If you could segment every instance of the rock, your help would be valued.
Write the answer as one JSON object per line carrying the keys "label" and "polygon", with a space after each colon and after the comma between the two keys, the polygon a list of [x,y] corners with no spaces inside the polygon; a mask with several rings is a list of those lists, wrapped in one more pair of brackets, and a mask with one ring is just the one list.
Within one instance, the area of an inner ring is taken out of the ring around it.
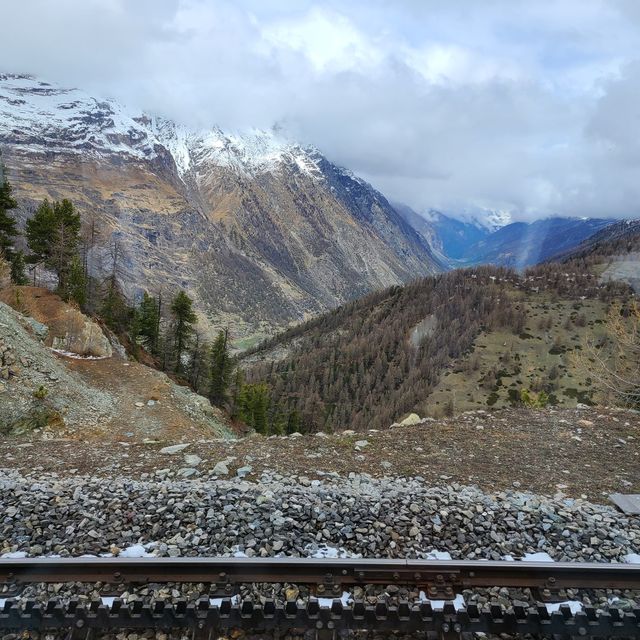
{"label": "rock", "polygon": [[178,470],[177,475],[181,477],[186,478],[193,476],[197,473],[197,470],[194,468],[185,467]]}
{"label": "rock", "polygon": [[393,466],[391,462],[387,461],[383,461],[379,464],[385,469],[391,469]]}
{"label": "rock", "polygon": [[189,454],[191,455],[185,455],[184,458],[186,464],[190,467],[197,467],[202,461],[202,460],[199,456],[194,454]]}
{"label": "rock", "polygon": [[402,426],[412,426],[417,424],[421,422],[421,419],[418,414],[412,413],[404,419],[399,423]]}
{"label": "rock", "polygon": [[40,322],[29,316],[25,316],[25,320],[28,325],[33,332],[40,340],[44,340],[48,337],[49,329],[47,325]]}
{"label": "rock", "polygon": [[218,476],[225,476],[229,474],[229,469],[227,465],[224,461],[220,461],[214,466],[212,470],[212,474]]}
{"label": "rock", "polygon": [[[98,324],[94,322],[78,310],[65,304],[62,313],[63,317],[57,318],[56,327],[56,335],[50,335],[50,347],[82,356],[106,358],[113,356],[113,351],[109,341]],[[49,330],[53,333],[53,326]]]}
{"label": "rock", "polygon": [[252,472],[252,467],[250,466],[244,466],[239,468],[238,468],[236,472],[237,477],[242,478],[246,476]]}
{"label": "rock", "polygon": [[134,403],[136,407],[140,408],[144,406],[144,403],[139,401],[138,401]]}
{"label": "rock", "polygon": [[281,551],[284,545],[283,541],[279,540],[277,540],[273,542],[272,547],[275,552],[277,552]]}
{"label": "rock", "polygon": [[358,452],[359,451],[369,445],[369,442],[366,440],[359,440],[355,442],[355,448]]}
{"label": "rock", "polygon": [[186,443],[184,444],[178,444],[165,447],[160,449],[159,453],[164,454],[172,455],[180,452],[187,448],[191,444]]}

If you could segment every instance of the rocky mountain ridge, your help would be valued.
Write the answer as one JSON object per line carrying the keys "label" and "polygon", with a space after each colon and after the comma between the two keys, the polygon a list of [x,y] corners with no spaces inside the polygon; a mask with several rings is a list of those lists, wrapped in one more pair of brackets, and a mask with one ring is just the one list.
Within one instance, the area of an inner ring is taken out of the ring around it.
{"label": "rocky mountain ridge", "polygon": [[21,224],[41,198],[71,198],[87,220],[92,215],[98,222],[97,242],[90,252],[90,269],[97,278],[113,269],[110,247],[116,240],[120,246],[119,279],[128,298],[137,298],[145,288],[154,293],[184,288],[196,301],[202,327],[207,331],[229,324],[235,338],[263,335],[293,321],[298,321],[379,288],[442,269],[426,241],[398,213],[379,192],[347,170],[334,165],[316,149],[293,143],[276,131],[229,134],[217,128],[196,132],[168,120],[130,111],[112,100],[100,100],[75,89],[58,87],[29,76],[0,74],[0,146],[21,207]]}

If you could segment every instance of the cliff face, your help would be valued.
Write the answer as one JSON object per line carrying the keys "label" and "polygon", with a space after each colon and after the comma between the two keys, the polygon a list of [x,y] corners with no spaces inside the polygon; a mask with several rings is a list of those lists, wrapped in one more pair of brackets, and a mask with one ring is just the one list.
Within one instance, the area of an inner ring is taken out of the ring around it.
{"label": "cliff face", "polygon": [[131,113],[115,102],[97,100],[77,90],[67,90],[24,76],[0,75],[0,146],[25,219],[41,198],[72,198],[86,218],[96,218],[97,242],[90,255],[91,268],[98,277],[111,269],[110,246],[116,239],[122,250],[117,273],[126,292],[133,299],[145,289],[170,295],[176,288],[184,288],[195,298],[204,327],[229,325],[236,337],[268,333],[273,329],[327,309],[369,291],[438,271],[440,266],[425,241],[375,189],[351,173],[332,164],[316,150],[291,143],[273,132],[256,131],[234,136],[216,129],[194,132],[169,121]]}

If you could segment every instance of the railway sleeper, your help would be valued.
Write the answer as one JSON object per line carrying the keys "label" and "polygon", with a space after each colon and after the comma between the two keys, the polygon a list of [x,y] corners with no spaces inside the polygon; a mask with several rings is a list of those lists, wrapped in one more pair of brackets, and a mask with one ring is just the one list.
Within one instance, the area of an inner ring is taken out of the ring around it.
{"label": "railway sleeper", "polygon": [[359,600],[346,607],[337,599],[329,607],[321,606],[317,599],[313,598],[304,603],[296,602],[276,603],[272,599],[260,604],[247,599],[239,603],[225,598],[218,606],[204,599],[194,603],[179,601],[173,604],[157,601],[147,604],[136,602],[128,604],[116,599],[110,607],[99,600],[83,603],[72,601],[64,605],[55,599],[42,604],[32,601],[18,603],[8,600],[0,610],[0,632],[45,632],[66,631],[74,637],[83,639],[98,631],[138,630],[147,629],[185,631],[195,638],[214,638],[216,633],[226,633],[235,629],[254,632],[291,633],[313,632],[324,640],[342,632],[364,631],[426,634],[427,638],[466,639],[475,634],[522,636],[526,635],[559,638],[640,638],[640,608],[630,612],[614,608],[604,613],[588,606],[574,615],[567,606],[552,614],[543,606],[527,608],[518,605],[508,610],[496,605],[481,609],[473,604],[457,611],[452,603],[445,603],[444,608],[433,608],[430,603],[416,604],[405,602],[390,606],[382,602],[372,605]]}

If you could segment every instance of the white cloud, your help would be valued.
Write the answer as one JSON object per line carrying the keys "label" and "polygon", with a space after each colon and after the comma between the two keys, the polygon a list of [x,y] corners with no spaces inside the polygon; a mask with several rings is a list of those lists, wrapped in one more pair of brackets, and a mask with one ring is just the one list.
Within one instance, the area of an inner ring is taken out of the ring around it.
{"label": "white cloud", "polygon": [[640,126],[637,111],[640,85],[640,14],[636,0],[520,0],[449,0],[356,0],[346,3],[335,0],[109,0],[22,0],[3,9],[3,21],[10,25],[0,42],[0,65],[10,71],[29,71],[198,126],[267,127],[278,121],[304,142],[314,143],[332,159],[363,175],[392,199],[405,201],[417,208],[439,207],[450,210],[484,208],[512,210],[520,218],[554,213],[583,215],[639,215]]}

